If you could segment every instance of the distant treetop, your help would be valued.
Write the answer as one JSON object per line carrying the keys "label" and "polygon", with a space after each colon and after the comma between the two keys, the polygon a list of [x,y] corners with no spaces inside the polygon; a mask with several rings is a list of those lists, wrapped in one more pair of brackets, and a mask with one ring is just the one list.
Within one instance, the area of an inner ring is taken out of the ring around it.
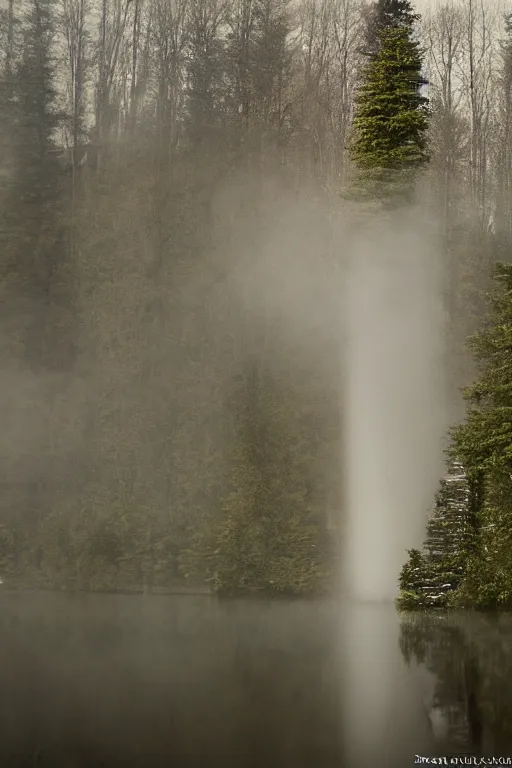
{"label": "distant treetop", "polygon": [[379,0],[376,4],[376,21],[381,26],[411,26],[419,19],[419,15],[414,12],[413,7],[410,0]]}

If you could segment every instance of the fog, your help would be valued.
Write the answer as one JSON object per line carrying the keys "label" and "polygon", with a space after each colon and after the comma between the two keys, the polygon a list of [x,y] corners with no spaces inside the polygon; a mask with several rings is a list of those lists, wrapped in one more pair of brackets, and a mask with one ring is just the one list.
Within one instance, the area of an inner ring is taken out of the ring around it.
{"label": "fog", "polygon": [[[139,251],[107,250],[99,279],[93,263],[77,264],[81,352],[66,374],[32,369],[13,353],[4,368],[1,391],[4,425],[1,447],[26,482],[43,481],[43,519],[60,519],[66,531],[81,523],[86,540],[101,516],[136,541],[147,560],[157,550],[159,528],[145,551],[139,541],[161,513],[171,524],[201,520],[205,511],[219,515],[218,488],[237,467],[235,418],[246,396],[236,388],[254,362],[272,384],[271,397],[262,406],[266,428],[300,446],[321,511],[339,531],[342,544],[333,601],[303,603],[199,600],[193,597],[109,598],[91,595],[67,599],[4,595],[2,654],[14,660],[3,680],[9,731],[2,748],[9,765],[86,765],[102,759],[112,766],[200,765],[202,754],[231,766],[270,764],[374,767],[379,761],[406,768],[414,754],[430,754],[433,742],[428,712],[418,685],[399,652],[399,620],[391,604],[407,549],[421,544],[427,515],[443,466],[443,437],[450,419],[443,270],[438,249],[436,222],[421,213],[421,206],[396,215],[355,215],[349,206],[335,207],[305,191],[294,194],[280,184],[269,183],[264,202],[250,209],[252,180],[241,176],[218,189],[212,202],[213,236],[195,264],[165,262],[156,283],[138,260]],[[79,546],[54,556],[63,535],[50,526],[42,561],[55,585],[76,585],[90,567],[89,589],[104,588],[99,576],[113,572],[110,563],[95,572]],[[300,474],[284,460],[277,473],[278,488],[300,484]],[[247,476],[233,474],[245,494]],[[312,418],[311,433],[296,428]],[[139,528],[129,528],[133,508]]]}
{"label": "fog", "polygon": [[[190,478],[202,470],[210,450],[229,468],[234,437],[232,429],[236,377],[253,361],[287,392],[293,410],[274,428],[287,430],[305,414],[317,413],[322,430],[310,464],[313,480],[321,489],[324,512],[343,535],[341,586],[355,599],[386,600],[395,598],[398,573],[409,548],[421,544],[425,521],[442,468],[442,439],[449,422],[445,348],[446,320],[442,294],[443,277],[434,224],[418,208],[392,216],[353,217],[349,206],[334,207],[305,190],[297,195],[276,182],[267,181],[266,193],[257,207],[246,207],[254,194],[252,178],[241,176],[218,189],[213,200],[214,246],[192,270],[180,264],[165,265],[157,287],[144,274],[144,254],[111,251],[102,262],[101,280],[90,263],[78,264],[80,356],[67,374],[34,370],[13,354],[5,360],[0,389],[3,424],[0,447],[17,481],[46,479],[53,510],[66,515],[72,505],[118,505],[120,480],[129,504],[135,505],[137,492],[174,513],[174,493],[183,499],[181,515],[190,515]],[[164,453],[173,450],[170,480]],[[325,430],[331,428],[339,434],[327,440]],[[221,481],[221,463],[212,469]],[[70,488],[65,503],[60,491]],[[116,275],[121,259],[124,273]]]}
{"label": "fog", "polygon": [[[443,445],[458,387],[468,380],[463,340],[484,318],[480,290],[495,258],[510,249],[511,172],[499,159],[510,142],[506,89],[496,87],[509,65],[498,53],[503,21],[463,1],[426,18],[420,30],[432,110],[428,140],[431,161],[418,183],[417,205],[392,213],[347,200],[353,179],[350,137],[369,29],[366,3],[160,0],[66,0],[57,2],[5,2],[0,18],[1,80],[0,187],[2,264],[0,286],[0,763],[8,768],[216,768],[311,768],[408,768],[415,753],[433,753],[432,710],[444,726],[455,711],[465,728],[465,746],[478,744],[484,718],[492,745],[495,701],[506,716],[508,703],[500,700],[510,626],[496,644],[497,676],[464,633],[401,624],[393,603],[406,550],[422,544],[427,514],[443,471]],[[413,654],[428,670],[431,692],[424,697],[410,669]],[[506,727],[498,723],[496,744],[510,745]]]}
{"label": "fog", "polygon": [[379,611],[341,612],[338,601],[224,601],[190,597],[153,597],[146,601],[126,596],[1,596],[0,658],[2,662],[0,758],[9,767],[84,768],[91,766],[163,768],[170,764],[186,768],[209,764],[229,767],[270,765],[369,768],[379,761],[401,768],[411,766],[414,753],[432,753],[427,713],[421,706],[421,692],[407,673],[398,644],[397,615],[385,606]]}
{"label": "fog", "polygon": [[[38,594],[0,595],[0,760],[10,768],[85,768],[163,768],[170,764],[185,768],[198,768],[206,763],[231,767],[266,765],[371,768],[379,764],[410,768],[419,756],[485,753],[497,757],[510,754],[511,736],[507,706],[511,666],[511,624],[508,616],[410,616],[401,623],[391,605],[363,603],[343,607],[338,600],[309,601],[219,600],[207,597],[90,595]],[[484,729],[484,743],[475,735]]]}
{"label": "fog", "polygon": [[400,625],[391,606],[385,602],[375,603],[367,600],[347,605],[342,613],[343,623],[340,638],[341,642],[343,709],[342,730],[346,765],[361,768],[371,768],[380,764],[402,766],[413,765],[412,755],[431,753],[432,741],[422,697],[421,687],[417,684],[416,669],[407,668],[401,655],[396,651],[399,647]]}
{"label": "fog", "polygon": [[146,601],[133,596],[77,596],[43,595],[16,597],[0,596],[0,658],[2,662],[0,760],[11,768],[34,765],[46,768],[141,767],[220,765],[230,766],[275,764],[285,766],[338,765],[341,756],[339,647],[336,641],[339,615],[335,603],[315,602],[220,601],[193,597],[154,597]]}
{"label": "fog", "polygon": [[446,356],[447,319],[444,295],[444,275],[435,222],[418,206],[393,215],[379,214],[365,218],[351,216],[349,207],[333,214],[305,199],[289,201],[285,198],[273,205],[272,216],[262,213],[265,237],[249,258],[237,258],[231,278],[236,293],[241,297],[251,323],[264,324],[270,349],[277,333],[287,340],[285,360],[273,359],[275,367],[300,365],[300,375],[337,381],[342,435],[341,458],[336,469],[343,479],[339,485],[333,476],[330,487],[343,487],[338,522],[343,536],[341,588],[355,600],[391,600],[396,597],[398,575],[409,548],[422,546],[426,519],[444,466],[443,453],[446,430],[450,422],[450,369]]}
{"label": "fog", "polygon": [[418,210],[408,210],[367,227],[358,237],[349,256],[348,273],[342,296],[346,347],[344,359],[345,383],[343,402],[346,509],[343,561],[347,593],[357,600],[393,600],[397,593],[397,576],[409,548],[421,546],[425,529],[426,512],[430,508],[443,464],[443,440],[448,423],[445,357],[446,321],[442,290],[442,271],[432,223],[429,228]]}

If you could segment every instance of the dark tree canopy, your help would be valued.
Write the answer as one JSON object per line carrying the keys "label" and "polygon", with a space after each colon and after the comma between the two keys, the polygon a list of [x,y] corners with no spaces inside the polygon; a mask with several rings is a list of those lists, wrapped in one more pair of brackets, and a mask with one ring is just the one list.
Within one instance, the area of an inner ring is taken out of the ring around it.
{"label": "dark tree canopy", "polygon": [[405,26],[410,27],[419,19],[419,15],[415,13],[410,0],[378,0],[376,7],[376,20],[379,26]]}
{"label": "dark tree canopy", "polygon": [[380,33],[383,28],[394,27],[404,27],[410,30],[419,19],[419,15],[415,13],[409,0],[378,0],[375,4],[369,7],[366,16],[366,27],[365,31],[366,45],[366,54],[370,56],[375,54],[379,51],[381,44]]}
{"label": "dark tree canopy", "polygon": [[[497,264],[495,277],[496,283],[491,298],[491,312],[486,326],[472,337],[470,344],[481,372],[474,384],[465,390],[468,409],[465,420],[450,431],[453,442],[449,452],[460,477],[453,479],[449,493],[439,495],[436,513],[428,524],[424,553],[411,552],[400,576],[401,594],[399,604],[404,608],[414,608],[432,604],[424,585],[434,586],[439,605],[454,588],[453,604],[489,609],[502,609],[512,606],[512,560],[510,556],[512,531],[512,369],[510,352],[512,348],[512,269],[510,265]],[[463,475],[462,465],[468,478],[467,488]]]}

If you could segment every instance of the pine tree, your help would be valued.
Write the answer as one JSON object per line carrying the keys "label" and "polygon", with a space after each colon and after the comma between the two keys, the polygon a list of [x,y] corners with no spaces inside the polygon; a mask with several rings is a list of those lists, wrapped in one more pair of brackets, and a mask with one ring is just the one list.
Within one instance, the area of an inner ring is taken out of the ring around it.
{"label": "pine tree", "polygon": [[237,393],[241,407],[237,417],[237,426],[234,438],[230,481],[222,498],[217,516],[212,515],[209,525],[201,531],[193,547],[182,560],[191,578],[206,577],[215,590],[223,593],[306,594],[322,589],[328,576],[329,545],[326,520],[322,510],[316,508],[311,497],[311,461],[300,418],[300,406],[282,382],[250,365],[243,378],[242,391]]}
{"label": "pine tree", "polygon": [[22,49],[13,76],[13,88],[15,105],[14,179],[6,206],[6,216],[12,236],[9,259],[26,296],[30,300],[33,310],[32,323],[27,327],[24,343],[29,364],[35,368],[67,366],[74,353],[68,321],[72,309],[64,306],[63,276],[66,250],[66,211],[63,205],[64,177],[55,136],[65,117],[57,108],[57,77],[54,47],[56,32],[56,13],[52,0],[31,0],[21,21]]}
{"label": "pine tree", "polygon": [[380,50],[380,30],[387,27],[408,26],[412,27],[421,17],[417,14],[413,13],[410,0],[377,0],[377,2],[367,7],[365,11],[365,19],[366,23],[364,31],[366,47],[364,52],[368,55],[374,55]]}
{"label": "pine tree", "polygon": [[[71,321],[77,315],[68,289],[71,282],[66,245],[67,197],[62,194],[64,177],[56,142],[56,133],[62,122],[58,108],[57,69],[55,58],[56,11],[52,0],[32,0],[19,6],[15,4],[9,24],[12,33],[8,45],[8,60],[3,103],[7,108],[3,128],[8,139],[8,172],[2,196],[2,223],[0,244],[2,248],[2,315],[10,332],[4,335],[2,350],[8,367],[13,363],[40,371],[59,370],[68,366],[73,356],[73,326]],[[55,500],[55,484],[62,469],[54,457],[56,426],[51,409],[56,400],[43,403],[51,416],[44,443],[37,447],[38,459],[45,461],[45,469],[36,479],[24,480],[13,470],[12,485],[18,487],[18,502],[15,544],[28,551],[30,538],[37,535],[42,520],[52,508]]]}
{"label": "pine tree", "polygon": [[425,608],[429,604],[424,593],[424,587],[428,580],[429,576],[429,570],[427,561],[424,553],[417,549],[412,549],[408,551],[408,559],[402,568],[399,578],[399,587],[400,593],[397,603],[399,608],[403,610],[416,610]]}
{"label": "pine tree", "polygon": [[409,559],[402,569],[399,580],[400,592],[398,604],[401,609],[410,609],[432,607],[444,607],[448,604],[451,594],[457,590],[464,575],[474,530],[471,519],[471,486],[460,462],[452,460],[445,477],[441,480],[432,515],[428,521],[425,541],[422,552],[415,550],[409,551]]}
{"label": "pine tree", "polygon": [[502,607],[512,602],[512,560],[510,547],[512,526],[512,482],[511,478],[512,448],[512,265],[498,264],[495,271],[496,287],[491,298],[492,311],[486,327],[471,338],[470,345],[480,369],[480,375],[476,382],[464,392],[469,407],[465,421],[452,430],[454,455],[459,456],[467,468],[476,490],[473,517],[476,540],[461,594],[464,601],[480,607]]}
{"label": "pine tree", "polygon": [[492,297],[492,314],[486,327],[471,338],[470,345],[481,371],[480,378],[464,392],[469,405],[466,421],[453,430],[456,453],[476,478],[481,473],[497,478],[509,475],[512,458],[512,265],[498,264],[495,271],[497,286]]}
{"label": "pine tree", "polygon": [[54,198],[55,177],[58,173],[55,142],[56,131],[65,116],[57,110],[56,65],[52,51],[55,34],[55,13],[51,0],[32,0],[23,23],[23,56],[15,78],[15,87],[19,103],[17,128],[20,168],[20,180],[23,184],[23,199],[38,208],[34,215],[39,222],[46,210],[42,207],[43,202]]}
{"label": "pine tree", "polygon": [[471,500],[470,485],[461,463],[455,462],[450,466],[449,473],[441,480],[440,489],[436,498],[434,513],[427,523],[427,534],[424,548],[430,568],[430,583],[423,589],[433,604],[445,604],[449,594],[457,589],[463,576],[468,552],[473,531],[471,523]]}
{"label": "pine tree", "polygon": [[[511,478],[512,444],[512,266],[501,264],[496,267],[496,288],[492,297],[492,312],[487,326],[472,337],[470,344],[481,371],[478,380],[464,392],[469,405],[466,420],[451,430],[453,444],[449,452],[452,457],[452,473],[442,483],[434,514],[428,524],[423,563],[427,566],[425,584],[418,588],[412,577],[413,556],[402,571],[399,604],[403,608],[414,607],[411,592],[424,604],[444,605],[448,602],[485,608],[504,608],[512,604],[512,482]],[[430,595],[427,600],[421,598]]]}
{"label": "pine tree", "polygon": [[421,17],[413,12],[410,0],[378,0],[375,9],[375,16],[378,27],[398,27],[400,26],[409,27]]}
{"label": "pine tree", "polygon": [[421,74],[422,58],[419,44],[414,38],[414,23],[418,17],[413,13],[409,0],[382,0],[377,4],[374,22],[374,42],[370,44],[370,61],[365,69],[363,82],[356,97],[356,109],[353,123],[352,158],[359,172],[358,187],[361,183],[366,193],[382,199],[409,196],[413,188],[416,171],[428,161],[427,143],[428,113],[428,101],[421,93],[421,86],[426,83]]}

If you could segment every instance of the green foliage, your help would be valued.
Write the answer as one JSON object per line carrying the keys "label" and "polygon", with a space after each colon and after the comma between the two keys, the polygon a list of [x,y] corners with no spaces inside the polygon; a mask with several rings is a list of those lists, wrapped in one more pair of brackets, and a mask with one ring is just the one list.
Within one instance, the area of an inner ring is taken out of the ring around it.
{"label": "green foliage", "polygon": [[424,596],[414,590],[402,589],[396,601],[397,608],[401,611],[418,611],[427,609],[429,606]]}
{"label": "green foliage", "polygon": [[453,551],[457,554],[452,564],[461,577],[457,591],[451,596],[450,603],[457,606],[471,606],[481,609],[496,609],[510,606],[512,602],[512,564],[511,549],[512,513],[510,468],[512,456],[512,366],[511,362],[512,340],[512,268],[508,265],[498,264],[495,272],[496,286],[490,298],[492,310],[486,326],[472,337],[469,343],[481,372],[476,382],[464,391],[468,407],[466,420],[450,430],[453,441],[449,454],[463,463],[468,475],[471,491],[468,506],[466,544]]}
{"label": "green foliage", "polygon": [[399,586],[400,590],[397,602],[397,607],[401,610],[420,610],[427,607],[427,600],[422,592],[422,588],[428,578],[429,568],[425,555],[415,548],[408,551],[408,559],[402,568],[399,578]]}
{"label": "green foliage", "polygon": [[[262,376],[258,378],[256,399],[247,402],[240,416],[232,463],[231,488],[221,501],[220,514],[210,520],[182,559],[182,567],[189,578],[206,578],[216,591],[231,594],[246,593],[307,594],[322,589],[329,574],[326,559],[328,546],[325,516],[314,511],[311,502],[308,481],[310,459],[298,427],[298,415],[279,382]],[[254,376],[254,370],[247,375]]]}
{"label": "green foliage", "polygon": [[512,484],[509,479],[490,484],[485,501],[479,513],[479,533],[476,547],[469,558],[464,578],[457,594],[457,605],[473,607],[483,610],[502,610],[512,608]]}
{"label": "green foliage", "polygon": [[512,457],[512,266],[498,263],[495,274],[497,285],[491,297],[492,312],[486,327],[471,338],[470,345],[480,369],[480,376],[474,384],[465,390],[465,397],[469,405],[466,420],[452,430],[454,445],[453,449],[473,474],[482,472],[491,477],[509,475]]}
{"label": "green foliage", "polygon": [[23,56],[14,74],[14,87],[17,105],[16,133],[17,149],[21,174],[24,181],[23,195],[26,202],[42,205],[45,196],[54,196],[55,175],[59,171],[55,158],[55,132],[66,116],[57,109],[56,64],[52,52],[56,23],[53,0],[39,0],[30,4],[22,23],[23,45]]}
{"label": "green foliage", "polygon": [[0,577],[4,582],[9,583],[12,579],[15,573],[16,559],[16,546],[13,532],[3,525],[0,525]]}
{"label": "green foliage", "polygon": [[470,345],[481,372],[476,382],[465,390],[468,409],[466,420],[452,430],[453,448],[466,464],[470,473],[486,490],[480,494],[478,507],[475,512],[478,529],[478,538],[468,566],[467,574],[460,590],[460,603],[472,605],[482,609],[508,607],[512,601],[512,560],[510,547],[512,526],[511,480],[512,436],[512,266],[498,263],[495,273],[496,286],[491,296],[491,314],[485,327],[471,338]]}
{"label": "green foliage", "polygon": [[388,27],[402,27],[412,30],[416,22],[420,19],[419,15],[414,13],[410,0],[378,0],[376,2],[365,9],[364,16],[366,22],[365,35],[366,49],[365,51],[366,55],[374,55],[381,49],[381,30]]}
{"label": "green foliage", "polygon": [[431,607],[440,608],[446,607],[452,602],[453,594],[457,591],[465,573],[474,538],[474,530],[472,523],[470,485],[459,462],[452,462],[447,475],[441,480],[440,489],[436,496],[434,511],[427,524],[426,538],[422,552],[415,549],[409,551],[409,557],[402,569],[399,580],[400,593],[397,602],[398,607],[404,610],[414,610]]}
{"label": "green foliage", "polygon": [[216,537],[212,571],[209,578],[215,589],[224,593],[263,593],[302,594],[317,591],[325,574],[319,559],[322,551],[321,530],[318,522],[305,506],[303,494],[300,490],[278,500],[275,508],[256,509],[248,500],[252,497],[235,492],[227,499],[224,511],[225,517]]}
{"label": "green foliage", "polygon": [[[498,263],[495,274],[495,289],[490,297],[491,313],[486,326],[472,337],[469,342],[480,371],[477,381],[464,391],[468,407],[466,420],[451,430],[453,442],[449,451],[454,467],[463,465],[468,477],[467,492],[453,486],[447,497],[445,483],[437,503],[437,512],[428,523],[425,556],[412,551],[400,577],[401,594],[399,601],[402,607],[414,607],[414,594],[425,595],[430,588],[441,596],[443,605],[497,610],[512,607],[512,362],[512,266]],[[418,584],[418,576],[424,579],[425,585]]]}
{"label": "green foliage", "polygon": [[378,40],[378,49],[373,53],[364,73],[363,82],[356,97],[356,106],[351,147],[351,154],[359,173],[359,183],[371,196],[394,195],[409,190],[417,170],[428,161],[427,143],[428,115],[428,100],[421,95],[420,88],[424,81],[421,75],[422,59],[418,42],[413,38],[412,19],[402,23],[400,11],[395,23],[391,23],[388,9],[380,21],[378,14],[376,33]]}

